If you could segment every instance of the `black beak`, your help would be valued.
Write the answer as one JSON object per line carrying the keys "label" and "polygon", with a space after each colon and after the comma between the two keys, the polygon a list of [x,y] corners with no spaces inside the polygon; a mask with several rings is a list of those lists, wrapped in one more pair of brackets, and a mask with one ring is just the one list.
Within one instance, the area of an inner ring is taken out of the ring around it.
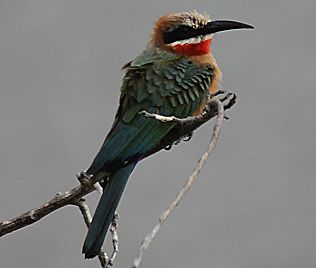
{"label": "black beak", "polygon": [[201,28],[202,34],[210,34],[222,31],[237,29],[254,29],[254,27],[250,25],[239,22],[234,21],[222,20],[217,20],[209,22],[208,22],[206,26],[202,29]]}

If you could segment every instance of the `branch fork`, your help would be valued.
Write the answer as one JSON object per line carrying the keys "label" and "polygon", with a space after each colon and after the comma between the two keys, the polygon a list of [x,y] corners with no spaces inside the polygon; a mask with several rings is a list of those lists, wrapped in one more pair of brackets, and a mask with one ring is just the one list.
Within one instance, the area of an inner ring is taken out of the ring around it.
{"label": "branch fork", "polygon": [[[107,268],[113,265],[118,252],[119,252],[119,243],[117,230],[119,215],[115,213],[111,224],[110,231],[112,238],[113,249],[110,259],[105,251],[101,249],[98,255],[99,260],[102,268]],[[82,197],[75,200],[72,204],[77,206],[82,214],[84,221],[89,230],[90,225],[92,221],[92,217],[88,206],[85,199]],[[103,190],[99,190],[98,188],[102,188],[98,182],[95,183],[91,180],[92,176],[88,175],[84,172],[81,172],[77,174],[78,181],[79,180],[83,187],[91,187],[91,184],[101,195]]]}

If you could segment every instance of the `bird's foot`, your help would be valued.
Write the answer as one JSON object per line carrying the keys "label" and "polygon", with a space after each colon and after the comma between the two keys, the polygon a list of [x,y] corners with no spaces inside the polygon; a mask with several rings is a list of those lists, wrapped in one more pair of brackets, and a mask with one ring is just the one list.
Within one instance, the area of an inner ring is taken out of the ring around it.
{"label": "bird's foot", "polygon": [[193,132],[190,133],[184,137],[183,136],[182,141],[187,142],[191,140],[193,136]]}
{"label": "bird's foot", "polygon": [[225,110],[229,109],[235,104],[237,99],[237,95],[234,93],[229,93],[225,94],[222,98],[218,99],[224,104],[224,108]]}
{"label": "bird's foot", "polygon": [[173,145],[171,144],[167,144],[164,148],[164,150],[168,151],[171,150]]}
{"label": "bird's foot", "polygon": [[[237,95],[233,93],[229,93],[227,94],[222,98],[220,100],[224,105],[224,109],[225,111],[229,109],[235,104],[237,99]],[[224,117],[227,121],[229,118],[229,117],[225,115]]]}
{"label": "bird's foot", "polygon": [[[225,111],[229,109],[236,103],[237,95],[234,93],[230,93],[226,91],[222,90],[220,90],[213,94],[211,94],[209,95],[210,101],[213,97],[221,95],[219,99],[218,100],[223,103]],[[206,113],[214,111],[215,115],[218,112],[214,109],[217,109],[217,107],[214,103],[210,102],[209,101],[209,105],[206,106],[203,112]],[[229,118],[229,117],[225,115],[224,117],[227,121]]]}
{"label": "bird's foot", "polygon": [[187,135],[180,138],[171,144],[169,144],[164,147],[165,150],[171,150],[174,145],[178,145],[179,144],[183,141],[183,142],[187,142],[191,140],[193,135],[193,132],[188,134]]}
{"label": "bird's foot", "polygon": [[77,172],[76,176],[79,181],[83,187],[90,187],[91,185],[92,179],[91,181],[92,175],[88,175],[85,171],[82,171],[78,173]]}
{"label": "bird's foot", "polygon": [[209,96],[210,99],[217,96],[222,95],[227,93],[227,91],[221,89],[219,90],[214,93],[210,93]]}

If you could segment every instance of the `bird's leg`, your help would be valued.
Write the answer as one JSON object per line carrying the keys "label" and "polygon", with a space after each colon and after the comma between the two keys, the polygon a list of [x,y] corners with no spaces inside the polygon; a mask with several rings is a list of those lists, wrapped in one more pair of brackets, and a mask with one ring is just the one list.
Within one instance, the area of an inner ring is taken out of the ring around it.
{"label": "bird's leg", "polygon": [[88,175],[85,171],[82,171],[78,173],[77,172],[76,176],[79,181],[83,187],[90,187],[92,180],[91,182],[92,175]]}
{"label": "bird's leg", "polygon": [[93,186],[99,194],[101,194],[103,193],[103,189],[99,182],[97,182],[93,183],[93,176],[86,173],[86,171],[82,171],[78,173],[77,172],[76,176],[79,181],[83,187],[91,187],[92,182],[93,184]]}

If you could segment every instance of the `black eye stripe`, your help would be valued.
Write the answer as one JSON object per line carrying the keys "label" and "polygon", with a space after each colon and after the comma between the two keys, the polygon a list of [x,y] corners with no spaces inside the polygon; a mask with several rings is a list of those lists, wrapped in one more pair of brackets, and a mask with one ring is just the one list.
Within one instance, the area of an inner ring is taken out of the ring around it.
{"label": "black eye stripe", "polygon": [[198,36],[198,35],[202,34],[202,29],[196,29],[188,26],[182,25],[172,31],[167,31],[163,33],[163,39],[165,44],[168,44],[173,43],[173,42],[182,40],[187,39]]}

